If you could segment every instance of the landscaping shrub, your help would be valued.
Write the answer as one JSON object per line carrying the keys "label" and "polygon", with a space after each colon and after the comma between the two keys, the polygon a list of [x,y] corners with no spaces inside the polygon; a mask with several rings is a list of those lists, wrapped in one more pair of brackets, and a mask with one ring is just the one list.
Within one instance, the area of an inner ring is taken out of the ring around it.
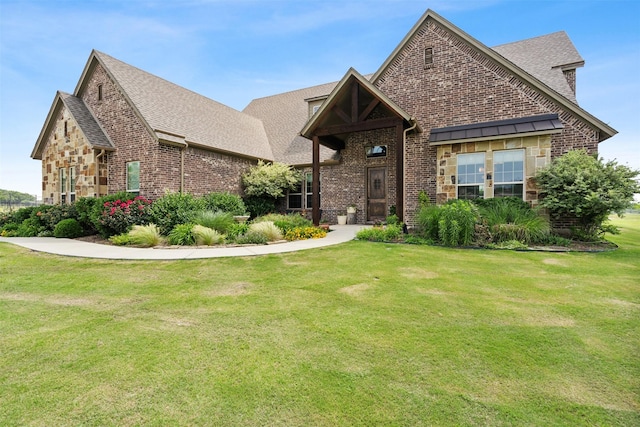
{"label": "landscaping shrub", "polygon": [[44,231],[44,227],[40,226],[39,221],[33,218],[27,218],[21,222],[14,233],[15,236],[20,237],[33,237],[37,236],[42,231]]}
{"label": "landscaping shrub", "polygon": [[401,224],[392,224],[384,227],[378,227],[366,228],[361,230],[356,234],[356,238],[360,240],[366,240],[376,242],[390,242],[397,241],[403,236],[403,232]]}
{"label": "landscaping shrub", "polygon": [[584,150],[573,150],[553,160],[550,165],[538,171],[535,177],[536,182],[541,191],[540,205],[547,208],[554,218],[563,217],[576,218],[578,222],[576,237],[586,240],[597,240],[605,231],[602,226],[611,213],[621,215],[632,205],[635,193],[640,192],[640,185],[635,179],[640,172],[623,165],[619,165],[614,161],[605,162],[590,155]]}
{"label": "landscaping shrub", "polygon": [[54,237],[59,238],[74,238],[82,236],[84,232],[83,228],[77,220],[73,218],[69,218],[60,221],[55,227],[53,231]]}
{"label": "landscaping shrub", "polygon": [[311,239],[312,238],[323,238],[327,236],[327,231],[320,228],[311,226],[305,227],[297,227],[289,229],[284,233],[284,239],[290,241]]}
{"label": "landscaping shrub", "polygon": [[313,225],[312,221],[297,213],[291,213],[286,215],[280,214],[268,214],[257,218],[253,221],[254,223],[263,222],[273,222],[281,230],[283,234],[292,229],[297,228],[312,227]]}
{"label": "landscaping shrub", "polygon": [[83,228],[85,235],[89,235],[97,233],[97,230],[92,220],[92,213],[96,206],[99,202],[100,198],[88,197],[82,197],[77,199],[73,205],[75,209],[75,217]]}
{"label": "landscaping shrub", "polygon": [[223,234],[227,233],[227,232],[235,222],[232,214],[218,210],[219,211],[202,211],[197,214],[194,220],[195,223],[203,226],[209,228],[213,229]]}
{"label": "landscaping shrub", "polygon": [[439,206],[426,203],[421,203],[421,206],[416,216],[416,220],[418,228],[418,232],[423,238],[431,240],[435,242],[439,241],[438,226],[441,211]]}
{"label": "landscaping shrub", "polygon": [[192,229],[195,224],[189,223],[186,224],[179,224],[174,227],[171,231],[168,236],[168,240],[169,244],[174,245],[195,245],[195,239],[192,233]]}
{"label": "landscaping shrub", "polygon": [[267,237],[263,234],[259,232],[255,231],[248,230],[246,233],[238,236],[235,241],[238,244],[253,244],[255,245],[266,244],[268,241]]}
{"label": "landscaping shrub", "polygon": [[243,174],[242,179],[246,195],[249,196],[263,197],[275,199],[285,196],[287,190],[292,190],[296,188],[302,179],[301,173],[291,166],[279,162],[267,163],[260,160],[257,165],[252,167],[247,173]]}
{"label": "landscaping shrub", "polygon": [[216,244],[220,244],[224,243],[224,236],[213,229],[196,224],[192,229],[192,233],[195,239],[197,245],[202,245],[211,246]]}
{"label": "landscaping shrub", "polygon": [[521,199],[517,198],[493,198],[475,202],[480,206],[480,215],[487,225],[494,243],[516,240],[526,245],[531,243],[544,241],[549,234],[550,228],[548,220],[540,215],[537,211],[532,209],[528,204]]}
{"label": "landscaping shrub", "polygon": [[470,202],[465,200],[456,200],[442,205],[437,227],[438,227],[438,237],[440,242],[448,246],[467,246],[472,244],[474,237],[475,225],[478,220],[478,208]]}
{"label": "landscaping shrub", "polygon": [[249,229],[249,224],[245,223],[235,223],[230,227],[228,228],[226,236],[227,236],[227,241],[237,241],[238,237],[244,235]]}
{"label": "landscaping shrub", "polygon": [[132,244],[131,239],[131,238],[128,232],[127,233],[123,233],[118,235],[114,235],[110,237],[109,236],[109,241],[113,244],[119,246],[123,246]]}
{"label": "landscaping shrub", "polygon": [[276,211],[276,200],[272,198],[250,196],[244,198],[244,202],[249,213],[251,218],[256,218]]}
{"label": "landscaping shrub", "polygon": [[163,239],[156,225],[154,224],[150,224],[146,225],[134,225],[129,233],[128,232],[130,244],[143,247],[151,247],[159,245],[163,243]]}
{"label": "landscaping shrub", "polygon": [[39,207],[32,215],[32,217],[37,217],[41,225],[48,231],[53,232],[58,223],[63,220],[72,218],[77,220],[77,210],[75,204],[69,204],[47,205]]}
{"label": "landscaping shrub", "polygon": [[122,192],[111,195],[105,196],[98,199],[93,206],[90,215],[92,223],[100,235],[107,238],[113,235],[125,233],[134,225],[144,225],[150,223],[150,209],[151,201],[141,196],[136,196],[129,193]]}
{"label": "landscaping shrub", "polygon": [[159,227],[161,234],[166,235],[177,225],[193,222],[198,212],[205,210],[205,202],[202,198],[198,198],[188,193],[168,193],[153,203],[150,210],[150,221]]}
{"label": "landscaping shrub", "polygon": [[226,192],[215,192],[204,196],[203,198],[205,203],[205,209],[212,211],[221,211],[235,216],[246,215],[247,209],[241,197],[237,195]]}
{"label": "landscaping shrub", "polygon": [[249,232],[261,234],[269,241],[275,241],[282,240],[283,236],[280,228],[276,226],[273,222],[269,221],[265,221],[263,222],[254,223],[249,226]]}

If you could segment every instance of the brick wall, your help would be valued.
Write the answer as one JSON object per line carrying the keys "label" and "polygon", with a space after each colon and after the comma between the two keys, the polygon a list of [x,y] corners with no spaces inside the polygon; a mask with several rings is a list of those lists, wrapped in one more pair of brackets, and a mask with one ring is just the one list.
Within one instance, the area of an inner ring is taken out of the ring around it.
{"label": "brick wall", "polygon": [[[434,202],[436,198],[438,169],[436,148],[428,145],[429,129],[550,113],[558,113],[565,127],[561,134],[553,135],[551,142],[551,158],[556,157],[572,149],[585,148],[592,153],[597,152],[598,132],[565,110],[562,106],[543,95],[523,81],[429,18],[374,84],[402,108],[415,117],[423,130],[422,134],[410,135],[406,143],[405,218],[412,225],[419,192],[424,189]],[[433,47],[433,64],[426,68],[424,62],[424,49]]]}

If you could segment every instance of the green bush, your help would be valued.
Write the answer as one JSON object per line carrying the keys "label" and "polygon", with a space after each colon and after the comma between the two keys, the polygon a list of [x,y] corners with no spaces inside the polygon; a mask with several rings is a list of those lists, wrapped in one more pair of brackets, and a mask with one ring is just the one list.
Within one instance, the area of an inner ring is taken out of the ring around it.
{"label": "green bush", "polygon": [[416,220],[418,228],[418,232],[421,237],[437,242],[439,240],[438,229],[438,225],[440,218],[441,210],[439,206],[426,203],[422,203],[416,216]]}
{"label": "green bush", "polygon": [[475,228],[479,218],[478,209],[473,203],[465,200],[452,200],[443,205],[438,206],[425,203],[421,205],[417,215],[417,223],[421,237],[441,243],[448,246],[467,246],[472,244],[474,240]]}
{"label": "green bush", "polygon": [[212,211],[221,211],[235,216],[246,215],[247,209],[241,197],[237,195],[226,192],[215,192],[206,195],[203,197],[205,204],[205,209]]}
{"label": "green bush", "polygon": [[249,229],[249,224],[245,223],[235,223],[230,227],[228,229],[226,235],[228,241],[237,241],[237,237],[244,235]]}
{"label": "green bush", "polygon": [[21,222],[14,233],[15,236],[20,237],[33,237],[37,236],[40,232],[44,231],[44,227],[39,224],[39,221],[33,218],[27,218]]}
{"label": "green bush", "polygon": [[153,203],[150,210],[151,222],[155,223],[160,229],[162,235],[167,235],[176,225],[193,222],[198,212],[205,210],[205,201],[201,198],[197,198],[190,194],[186,193],[168,193]]}
{"label": "green bush", "polygon": [[72,218],[77,220],[77,210],[74,204],[61,204],[57,205],[43,205],[33,212],[32,217],[36,217],[42,226],[47,230],[53,232],[58,223],[63,220]]}
{"label": "green bush", "polygon": [[244,244],[263,245],[267,243],[268,241],[267,237],[261,233],[254,231],[248,230],[246,233],[238,236],[235,241],[238,244]]}
{"label": "green bush", "polygon": [[169,244],[174,245],[181,245],[186,246],[195,244],[195,239],[192,233],[192,229],[195,224],[189,223],[185,224],[179,224],[174,227],[171,231],[168,236],[168,240]]}
{"label": "green bush", "polygon": [[635,179],[640,172],[623,165],[619,165],[614,161],[605,162],[590,155],[584,150],[574,150],[554,159],[549,166],[538,171],[535,177],[536,182],[541,191],[540,205],[547,208],[554,218],[565,217],[577,219],[580,238],[596,240],[603,231],[601,227],[612,212],[621,215],[632,205],[635,193],[640,192],[640,185]]}
{"label": "green bush", "polygon": [[281,230],[283,234],[295,228],[299,228],[312,227],[313,225],[312,221],[297,213],[291,213],[286,215],[280,214],[267,214],[254,219],[253,223],[266,222],[272,222]]}
{"label": "green bush", "polygon": [[252,218],[259,217],[276,211],[276,200],[272,198],[258,197],[253,196],[249,197],[245,197],[244,200],[247,210]]}
{"label": "green bush", "polygon": [[85,235],[89,235],[97,233],[97,230],[92,220],[92,213],[98,203],[100,199],[92,197],[81,197],[76,200],[74,204],[75,211],[76,215],[75,217],[83,228]]}
{"label": "green bush", "polygon": [[300,183],[302,177],[299,171],[288,165],[276,162],[270,163],[266,163],[260,160],[257,165],[251,168],[247,173],[243,174],[242,179],[246,196],[262,197],[276,199],[285,196],[287,190],[295,189]]}
{"label": "green bush", "polygon": [[61,221],[54,227],[53,233],[54,237],[59,238],[74,238],[82,236],[84,231],[81,225],[76,219],[72,218],[68,218]]}
{"label": "green bush", "polygon": [[203,245],[210,246],[224,243],[225,239],[224,236],[213,229],[196,224],[192,229],[192,233],[195,239],[197,245]]}
{"label": "green bush", "polygon": [[220,233],[225,234],[232,226],[235,222],[232,214],[218,210],[219,211],[202,211],[197,214],[194,220],[195,224],[198,224],[208,228],[214,229]]}
{"label": "green bush", "polygon": [[403,233],[402,226],[399,224],[392,224],[384,227],[378,227],[366,228],[361,230],[356,234],[356,238],[360,240],[366,240],[376,242],[391,242],[398,241],[402,237]]}
{"label": "green bush", "polygon": [[117,235],[110,236],[108,240],[113,244],[119,246],[123,246],[132,244],[131,239],[131,238],[128,232]]}
{"label": "green bush", "polygon": [[549,234],[550,228],[548,220],[540,215],[537,211],[532,209],[528,204],[521,199],[517,198],[493,198],[475,202],[480,206],[480,215],[489,228],[493,242],[498,243],[508,241],[516,240],[526,245],[527,244],[544,241]]}

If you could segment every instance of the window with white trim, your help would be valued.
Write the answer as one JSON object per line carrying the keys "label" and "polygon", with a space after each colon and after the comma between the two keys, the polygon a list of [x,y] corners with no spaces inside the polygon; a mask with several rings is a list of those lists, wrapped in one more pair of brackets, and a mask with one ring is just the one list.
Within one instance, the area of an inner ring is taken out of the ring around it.
{"label": "window with white trim", "polygon": [[497,151],[493,153],[493,160],[494,168],[493,172],[494,186],[494,197],[515,197],[524,198],[524,150],[509,150],[507,151]]}
{"label": "window with white trim", "polygon": [[67,172],[66,168],[60,168],[59,171],[59,182],[60,200],[63,205],[67,202]]}
{"label": "window with white trim", "polygon": [[140,161],[134,161],[126,163],[126,191],[130,193],[139,193],[140,189]]}
{"label": "window with white trim", "polygon": [[312,178],[312,173],[305,173],[303,179],[294,190],[289,190],[287,197],[287,209],[311,209],[313,196],[312,187],[313,183]]}
{"label": "window with white trim", "polygon": [[76,194],[75,190],[76,184],[76,171],[75,167],[70,167],[69,170],[69,187],[70,203],[74,203],[76,199]]}
{"label": "window with white trim", "polygon": [[457,188],[457,199],[475,199],[484,197],[485,156],[485,153],[457,154],[457,178],[456,182]]}

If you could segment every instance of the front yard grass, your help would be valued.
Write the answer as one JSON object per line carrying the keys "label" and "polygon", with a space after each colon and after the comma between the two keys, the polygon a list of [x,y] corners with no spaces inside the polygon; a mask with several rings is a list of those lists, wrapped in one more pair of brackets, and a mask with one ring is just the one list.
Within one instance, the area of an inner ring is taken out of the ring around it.
{"label": "front yard grass", "polygon": [[334,247],[263,257],[158,262],[76,259],[36,253],[8,244],[0,244],[0,425],[48,426],[53,425],[213,425],[360,426],[383,425],[640,425],[640,214],[616,221],[623,234],[609,238],[621,248],[607,253],[554,253],[471,250],[354,241]]}

